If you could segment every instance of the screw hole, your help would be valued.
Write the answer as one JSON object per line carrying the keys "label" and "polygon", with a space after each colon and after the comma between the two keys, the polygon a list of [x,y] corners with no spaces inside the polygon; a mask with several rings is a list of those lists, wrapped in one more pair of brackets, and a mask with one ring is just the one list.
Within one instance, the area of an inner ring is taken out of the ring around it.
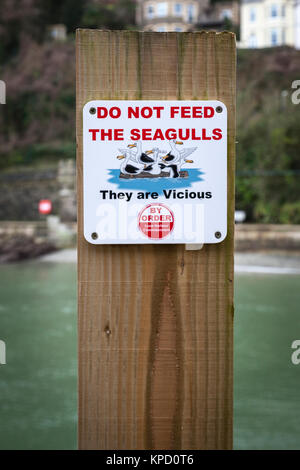
{"label": "screw hole", "polygon": [[91,235],[92,239],[95,240],[98,238],[98,234],[95,232],[94,231]]}
{"label": "screw hole", "polygon": [[215,231],[215,238],[220,239],[222,235],[221,236],[221,232],[217,231],[216,233]]}
{"label": "screw hole", "polygon": [[216,112],[219,113],[220,113],[224,110],[223,109],[221,106],[217,106],[216,108]]}
{"label": "screw hole", "polygon": [[92,113],[92,115],[96,114],[96,108],[95,107],[91,107],[89,111],[91,115]]}

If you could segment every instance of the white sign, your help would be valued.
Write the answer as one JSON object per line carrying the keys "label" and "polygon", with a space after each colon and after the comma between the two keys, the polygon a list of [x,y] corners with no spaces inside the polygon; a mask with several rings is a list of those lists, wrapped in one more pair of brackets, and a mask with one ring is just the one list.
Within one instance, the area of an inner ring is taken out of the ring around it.
{"label": "white sign", "polygon": [[94,244],[184,244],[219,243],[226,237],[227,229],[227,110],[225,105],[218,101],[90,101],[83,107],[83,156],[84,200],[84,235],[87,241]]}

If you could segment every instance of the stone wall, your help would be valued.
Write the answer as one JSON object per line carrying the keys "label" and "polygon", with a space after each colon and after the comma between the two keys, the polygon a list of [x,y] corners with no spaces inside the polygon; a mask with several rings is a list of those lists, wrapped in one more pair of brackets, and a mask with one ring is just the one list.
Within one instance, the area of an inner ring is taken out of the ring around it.
{"label": "stone wall", "polygon": [[286,251],[291,250],[300,250],[300,225],[285,225],[263,224],[237,224],[235,231],[235,251],[280,250]]}
{"label": "stone wall", "polygon": [[58,213],[59,198],[58,193],[57,168],[39,170],[21,170],[0,174],[0,220],[40,220],[40,216],[38,210],[38,204],[41,199],[51,199],[54,213]]}
{"label": "stone wall", "polygon": [[0,221],[0,263],[13,262],[37,257],[39,256],[61,248],[74,247],[76,243],[76,223],[67,223],[61,222],[58,216],[50,215],[43,221]]}
{"label": "stone wall", "polygon": [[58,165],[47,168],[39,169],[28,169],[9,171],[5,172],[0,175],[0,220],[36,221],[45,219],[45,217],[40,215],[38,211],[38,204],[41,199],[51,199],[53,209],[52,213],[59,216],[61,220],[68,221],[76,221],[76,215],[75,171],[75,162],[72,160],[66,160],[58,163]]}

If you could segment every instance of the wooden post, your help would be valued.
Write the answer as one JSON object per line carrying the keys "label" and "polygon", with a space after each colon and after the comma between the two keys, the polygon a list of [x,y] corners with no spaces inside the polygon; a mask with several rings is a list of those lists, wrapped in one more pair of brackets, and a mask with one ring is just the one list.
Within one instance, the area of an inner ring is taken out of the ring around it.
{"label": "wooden post", "polygon": [[[235,36],[231,33],[197,32],[193,33],[119,32],[92,30],[77,30],[77,113],[78,263],[79,355],[79,448],[87,449],[230,449],[232,445],[232,427],[233,281],[235,116]],[[223,101],[228,109],[228,237],[221,244],[205,245],[201,251],[186,251],[185,245],[164,245],[98,246],[87,243],[83,236],[82,171],[82,108],[86,102],[99,99],[170,99],[217,99]]]}

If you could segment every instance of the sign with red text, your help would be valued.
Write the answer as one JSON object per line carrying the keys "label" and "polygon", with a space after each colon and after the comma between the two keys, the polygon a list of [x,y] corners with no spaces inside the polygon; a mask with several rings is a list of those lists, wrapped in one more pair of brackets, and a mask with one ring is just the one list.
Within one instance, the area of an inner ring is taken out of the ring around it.
{"label": "sign with red text", "polygon": [[87,241],[94,244],[188,244],[219,243],[226,237],[227,229],[227,108],[221,101],[125,101],[90,101],[83,107],[83,167],[84,235]]}

